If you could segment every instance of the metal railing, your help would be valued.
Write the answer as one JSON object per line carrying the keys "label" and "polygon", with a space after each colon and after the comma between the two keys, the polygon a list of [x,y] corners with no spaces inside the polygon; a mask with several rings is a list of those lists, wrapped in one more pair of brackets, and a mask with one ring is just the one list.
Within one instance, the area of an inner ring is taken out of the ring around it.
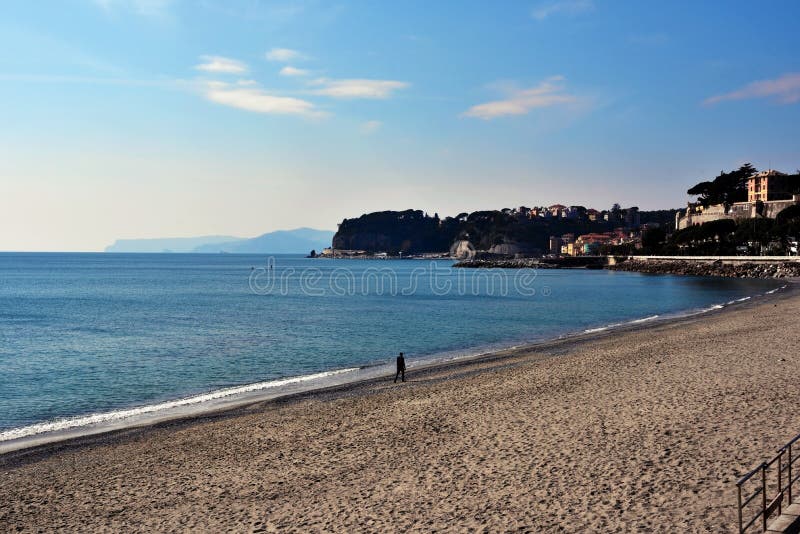
{"label": "metal railing", "polygon": [[[777,511],[779,515],[783,513],[784,497],[787,498],[786,506],[793,504],[793,483],[800,478],[800,475],[793,476],[793,465],[800,455],[793,456],[793,446],[800,438],[800,434],[778,450],[777,454],[771,459],[761,464],[743,476],[736,482],[738,498],[738,518],[739,534],[743,533],[761,518],[762,532],[767,530],[768,519]],[[754,511],[751,505],[760,495],[761,499],[757,511],[745,525],[744,521],[746,510]],[[751,493],[743,497],[743,488],[750,489],[753,485],[750,481],[760,482],[759,486]],[[770,493],[772,488],[775,493]],[[755,477],[760,473],[761,477]]]}

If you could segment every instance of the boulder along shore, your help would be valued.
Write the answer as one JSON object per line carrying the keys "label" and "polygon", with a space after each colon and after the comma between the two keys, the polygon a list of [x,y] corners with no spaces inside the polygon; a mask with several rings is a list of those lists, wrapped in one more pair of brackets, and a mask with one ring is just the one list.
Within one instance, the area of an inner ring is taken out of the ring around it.
{"label": "boulder along shore", "polygon": [[613,265],[605,266],[609,270],[658,274],[666,274],[744,278],[789,278],[800,277],[800,263],[794,262],[785,262],[764,264],[760,263],[746,263],[734,265],[728,264],[718,261],[704,263],[692,261],[647,261],[632,259]]}
{"label": "boulder along shore", "polygon": [[735,265],[725,264],[720,260],[704,262],[691,260],[664,260],[652,261],[631,258],[609,266],[605,257],[579,257],[558,258],[558,261],[532,258],[475,259],[458,261],[454,266],[458,268],[555,269],[569,268],[604,269],[618,271],[663,274],[744,278],[791,278],[800,277],[800,262],[744,263]]}

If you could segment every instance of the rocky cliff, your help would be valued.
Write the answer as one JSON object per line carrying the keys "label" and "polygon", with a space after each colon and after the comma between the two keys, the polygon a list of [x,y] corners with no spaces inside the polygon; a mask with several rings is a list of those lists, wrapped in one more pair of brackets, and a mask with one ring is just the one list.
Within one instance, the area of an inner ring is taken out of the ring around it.
{"label": "rocky cliff", "polygon": [[431,217],[419,210],[407,210],[402,212],[388,211],[367,214],[355,219],[344,219],[333,239],[332,244],[335,249],[362,250],[369,252],[408,253],[447,252],[456,235],[442,228],[440,219],[436,216]]}
{"label": "rocky cliff", "polygon": [[[550,236],[571,233],[576,235],[605,232],[624,225],[624,221],[595,221],[554,217],[527,217],[506,210],[500,211],[481,211],[440,219],[438,215],[430,216],[419,210],[375,212],[343,221],[333,239],[333,247],[340,250],[363,250],[371,253],[380,252],[412,254],[430,252],[447,253],[455,244],[459,251],[458,256],[465,257],[469,255],[468,249],[502,255],[527,254],[531,255],[548,252]],[[643,220],[670,224],[674,219],[674,211],[640,212]]]}

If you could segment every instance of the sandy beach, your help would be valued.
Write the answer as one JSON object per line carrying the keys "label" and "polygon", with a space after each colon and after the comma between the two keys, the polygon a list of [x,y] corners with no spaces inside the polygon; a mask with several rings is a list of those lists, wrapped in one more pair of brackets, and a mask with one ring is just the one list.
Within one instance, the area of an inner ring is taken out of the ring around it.
{"label": "sandy beach", "polygon": [[0,457],[0,531],[356,531],[731,532],[735,526],[735,480],[800,431],[797,334],[800,329],[800,293],[793,289],[716,313],[604,335],[556,342],[475,362],[410,373],[408,383],[394,385],[390,378],[276,402],[260,403],[229,413],[112,434]]}

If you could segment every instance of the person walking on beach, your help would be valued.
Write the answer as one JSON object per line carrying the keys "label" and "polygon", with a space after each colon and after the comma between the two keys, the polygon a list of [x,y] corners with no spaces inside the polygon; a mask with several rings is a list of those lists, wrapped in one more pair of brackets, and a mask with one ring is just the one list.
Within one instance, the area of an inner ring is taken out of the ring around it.
{"label": "person walking on beach", "polygon": [[397,369],[396,374],[394,381],[395,384],[399,375],[404,383],[405,381],[405,375],[404,377],[406,367],[405,364],[404,356],[402,352],[400,352],[396,360]]}

